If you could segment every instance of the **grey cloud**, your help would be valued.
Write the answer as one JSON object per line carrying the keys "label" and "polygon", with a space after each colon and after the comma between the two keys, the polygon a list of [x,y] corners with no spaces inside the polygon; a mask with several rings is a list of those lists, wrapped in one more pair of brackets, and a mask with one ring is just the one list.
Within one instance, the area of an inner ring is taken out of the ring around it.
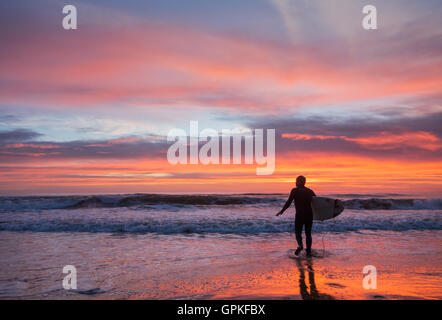
{"label": "grey cloud", "polygon": [[6,143],[19,142],[30,141],[28,140],[34,139],[42,135],[34,131],[26,129],[14,129],[16,130],[4,131],[0,131],[0,144]]}

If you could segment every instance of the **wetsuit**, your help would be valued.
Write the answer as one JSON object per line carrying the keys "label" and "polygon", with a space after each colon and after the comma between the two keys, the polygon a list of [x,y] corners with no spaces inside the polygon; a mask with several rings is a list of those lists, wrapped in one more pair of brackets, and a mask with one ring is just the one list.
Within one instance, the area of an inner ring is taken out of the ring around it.
{"label": "wetsuit", "polygon": [[307,250],[310,251],[311,249],[312,241],[311,232],[313,220],[313,215],[311,205],[312,197],[316,195],[312,190],[304,186],[292,189],[289,197],[283,210],[285,210],[291,203],[293,200],[295,203],[296,212],[295,221],[295,233],[297,242],[299,247],[303,249],[302,238],[302,232],[303,226],[305,226],[306,242]]}

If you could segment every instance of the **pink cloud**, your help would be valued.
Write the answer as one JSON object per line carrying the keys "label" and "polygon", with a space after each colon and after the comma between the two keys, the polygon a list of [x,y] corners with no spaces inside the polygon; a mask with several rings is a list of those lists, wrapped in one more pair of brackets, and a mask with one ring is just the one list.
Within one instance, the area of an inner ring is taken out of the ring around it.
{"label": "pink cloud", "polygon": [[141,138],[133,137],[131,138],[124,138],[114,139],[110,140],[105,143],[95,144],[90,144],[86,146],[88,147],[106,147],[114,145],[118,145],[128,143],[130,143],[142,141],[142,139]]}
{"label": "pink cloud", "polygon": [[341,139],[347,141],[354,142],[363,146],[369,149],[379,150],[396,148],[405,146],[409,146],[435,151],[442,148],[442,144],[439,138],[429,132],[421,131],[416,132],[409,132],[398,134],[387,132],[383,132],[373,135],[358,137],[335,136],[331,135],[315,135],[307,134],[287,133],[283,133],[281,137],[293,140],[320,140]]}
{"label": "pink cloud", "polygon": [[[9,83],[0,90],[0,99],[4,102],[28,102],[53,105],[88,105],[114,103],[143,106],[173,105],[203,105],[219,107],[253,109],[294,107],[319,103],[332,103],[405,94],[417,94],[438,92],[442,84],[442,63],[438,60],[410,68],[415,71],[403,72],[404,66],[408,64],[398,55],[367,61],[350,60],[345,64],[333,61],[336,49],[332,47],[321,50],[310,47],[242,37],[236,34],[222,34],[172,26],[167,27],[144,23],[123,29],[112,29],[108,31],[91,29],[65,41],[58,36],[49,35],[11,44],[0,62],[1,74]],[[356,49],[361,43],[352,43]]]}
{"label": "pink cloud", "polygon": [[55,149],[60,148],[59,146],[55,145],[33,144],[18,143],[14,144],[8,144],[3,147],[8,148],[14,148],[12,149],[21,148],[27,148],[46,149]]}

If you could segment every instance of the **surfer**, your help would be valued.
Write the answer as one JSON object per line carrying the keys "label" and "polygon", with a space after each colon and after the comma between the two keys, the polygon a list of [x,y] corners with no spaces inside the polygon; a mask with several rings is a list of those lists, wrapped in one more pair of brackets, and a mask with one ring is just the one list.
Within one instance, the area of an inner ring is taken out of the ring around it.
{"label": "surfer", "polygon": [[295,218],[295,233],[298,246],[294,254],[298,256],[303,249],[302,232],[303,227],[305,227],[306,243],[306,252],[307,256],[311,256],[312,237],[311,232],[313,220],[313,214],[311,206],[312,197],[317,195],[310,189],[305,187],[306,179],[303,175],[297,177],[296,182],[296,187],[291,190],[289,197],[281,211],[276,214],[276,216],[282,215],[286,209],[288,209],[293,201],[295,202],[296,215]]}

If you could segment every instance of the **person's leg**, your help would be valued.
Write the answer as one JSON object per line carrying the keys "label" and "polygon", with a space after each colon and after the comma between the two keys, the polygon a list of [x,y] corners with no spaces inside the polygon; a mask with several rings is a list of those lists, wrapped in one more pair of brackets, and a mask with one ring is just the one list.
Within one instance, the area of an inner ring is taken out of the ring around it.
{"label": "person's leg", "polygon": [[299,220],[301,219],[295,219],[295,234],[298,245],[298,249],[296,250],[297,254],[303,249],[302,236],[302,231],[303,225],[302,221]]}
{"label": "person's leg", "polygon": [[307,253],[311,253],[312,239],[311,233],[312,225],[312,221],[310,221],[305,223],[305,227],[306,241]]}

